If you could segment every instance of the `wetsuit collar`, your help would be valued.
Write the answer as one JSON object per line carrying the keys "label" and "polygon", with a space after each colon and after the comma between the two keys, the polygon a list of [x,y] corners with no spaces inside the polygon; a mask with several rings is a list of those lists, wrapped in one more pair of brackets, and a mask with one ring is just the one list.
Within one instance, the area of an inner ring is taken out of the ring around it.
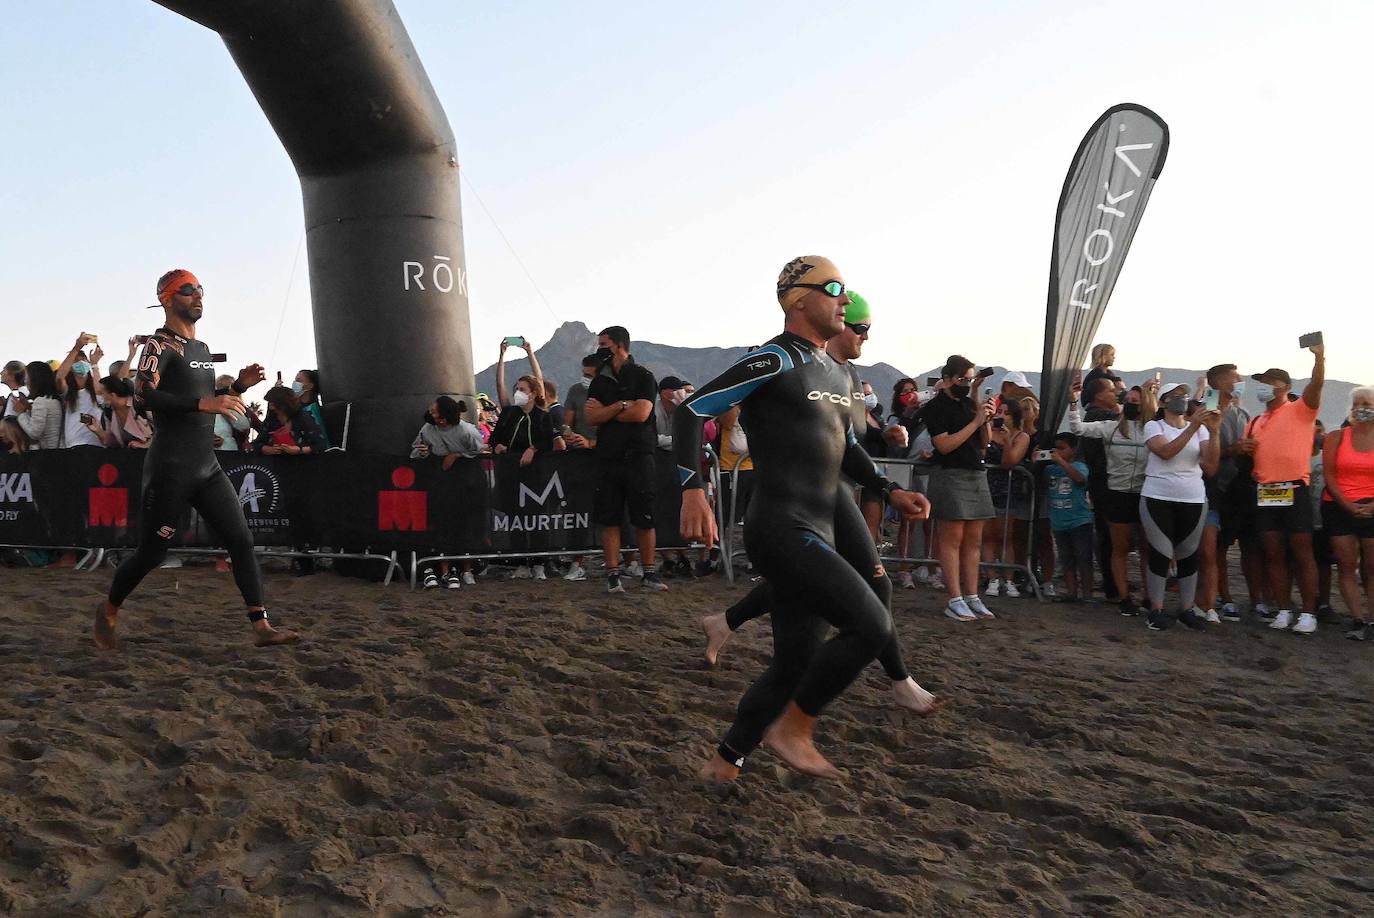
{"label": "wetsuit collar", "polygon": [[160,327],[156,331],[165,333],[183,344],[188,343],[191,339],[187,339],[165,325]]}
{"label": "wetsuit collar", "polygon": [[811,341],[792,332],[787,331],[783,331],[780,336],[782,338],[801,347],[803,347],[817,354],[824,353],[824,347],[818,347]]}

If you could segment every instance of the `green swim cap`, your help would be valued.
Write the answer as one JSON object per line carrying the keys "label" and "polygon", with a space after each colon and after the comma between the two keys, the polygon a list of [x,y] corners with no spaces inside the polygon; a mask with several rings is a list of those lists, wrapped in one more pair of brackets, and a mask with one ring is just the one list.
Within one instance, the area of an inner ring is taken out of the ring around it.
{"label": "green swim cap", "polygon": [[871,323],[871,312],[868,302],[861,296],[853,290],[848,290],[847,293],[850,303],[846,308],[846,314],[845,323],[850,324]]}

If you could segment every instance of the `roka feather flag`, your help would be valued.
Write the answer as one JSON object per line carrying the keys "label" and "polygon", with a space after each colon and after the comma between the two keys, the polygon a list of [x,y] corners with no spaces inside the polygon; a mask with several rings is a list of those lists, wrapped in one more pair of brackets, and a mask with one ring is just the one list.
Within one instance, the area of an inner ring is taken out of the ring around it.
{"label": "roka feather flag", "polygon": [[1128,102],[1108,109],[1084,136],[1073,159],[1059,199],[1049,282],[1041,387],[1042,445],[1050,447],[1066,407],[1073,374],[1084,362],[1156,180],[1163,167],[1169,144],[1168,126],[1151,110]]}

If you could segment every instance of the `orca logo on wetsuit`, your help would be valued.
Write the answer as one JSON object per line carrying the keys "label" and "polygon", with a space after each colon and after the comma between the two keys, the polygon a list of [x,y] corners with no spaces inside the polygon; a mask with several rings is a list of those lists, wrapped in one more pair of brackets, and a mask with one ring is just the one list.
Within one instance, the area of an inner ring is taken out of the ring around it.
{"label": "orca logo on wetsuit", "polygon": [[207,361],[203,362],[195,361],[189,361],[188,366],[194,369],[214,369],[214,363]]}
{"label": "orca logo on wetsuit", "polygon": [[832,403],[846,407],[851,406],[851,400],[849,396],[816,390],[812,390],[807,396],[808,400],[815,401],[827,400]]}

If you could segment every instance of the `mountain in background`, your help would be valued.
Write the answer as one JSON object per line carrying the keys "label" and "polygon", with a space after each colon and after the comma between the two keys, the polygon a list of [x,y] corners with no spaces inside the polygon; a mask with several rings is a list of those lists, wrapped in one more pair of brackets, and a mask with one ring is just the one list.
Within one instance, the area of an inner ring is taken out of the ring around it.
{"label": "mountain in background", "polygon": [[[633,340],[631,350],[636,361],[645,366],[658,378],[673,375],[700,386],[722,372],[748,351],[748,347],[704,348],[679,347]],[[536,353],[546,378],[557,383],[560,396],[581,379],[581,359],[596,350],[596,334],[581,322],[565,322]],[[908,375],[886,363],[867,365],[859,363],[860,377],[872,384],[881,404],[887,408],[896,381],[909,375],[924,387],[927,377],[939,375],[939,367]],[[1329,379],[1324,388],[1321,418],[1328,428],[1339,426],[1348,411],[1350,392],[1357,384]],[[1166,383],[1181,382],[1193,386],[1205,370],[1153,367],[1136,371],[1116,370],[1128,386],[1140,384],[1160,371]],[[507,364],[507,385],[530,371],[529,364],[521,351],[512,348]],[[495,401],[495,363],[476,374],[477,391],[488,393]],[[1310,356],[1306,351],[1297,354],[1289,372],[1307,368]],[[1252,392],[1247,392],[1242,404],[1253,415],[1261,410]],[[1023,369],[1033,389],[1039,390],[1040,372]],[[1295,391],[1300,393],[1308,379],[1295,379]],[[1006,369],[998,367],[999,372],[988,383],[995,386]]]}

